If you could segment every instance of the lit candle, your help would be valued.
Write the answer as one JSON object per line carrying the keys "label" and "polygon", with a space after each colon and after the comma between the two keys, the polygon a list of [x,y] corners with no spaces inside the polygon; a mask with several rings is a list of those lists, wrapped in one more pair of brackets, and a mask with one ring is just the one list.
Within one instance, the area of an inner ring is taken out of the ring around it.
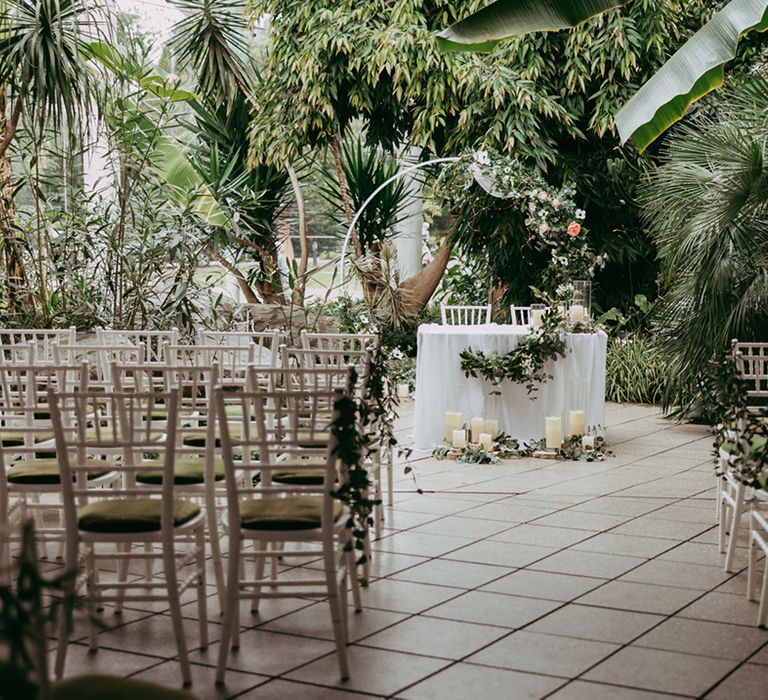
{"label": "lit candle", "polygon": [[445,440],[450,443],[452,439],[454,430],[460,428],[462,425],[462,417],[461,413],[453,412],[446,412],[445,433]]}
{"label": "lit candle", "polygon": [[580,304],[573,304],[570,308],[570,321],[574,323],[581,322],[585,320],[585,307]]}
{"label": "lit candle", "polygon": [[589,450],[593,450],[595,446],[595,437],[590,435],[583,435],[581,442],[582,450],[586,451]]}
{"label": "lit candle", "polygon": [[531,325],[534,327],[538,327],[542,325],[542,321],[544,313],[544,310],[540,309],[531,309]]}
{"label": "lit candle", "polygon": [[410,394],[410,385],[406,383],[401,383],[397,385],[397,396],[400,398],[407,398]]}
{"label": "lit candle", "polygon": [[485,422],[484,418],[480,417],[473,417],[470,422],[471,442],[475,443],[479,442],[479,438],[480,434],[484,431]]}
{"label": "lit candle", "polygon": [[479,442],[482,447],[489,450],[492,446],[493,440],[492,436],[488,433],[481,433],[479,436]]}
{"label": "lit candle", "polygon": [[483,428],[484,432],[490,434],[493,439],[499,434],[498,425],[498,421],[494,419],[486,420]]}
{"label": "lit candle", "polygon": [[562,424],[560,416],[551,416],[546,418],[545,444],[547,449],[560,449],[562,442]]}
{"label": "lit candle", "polygon": [[569,435],[575,435],[577,436],[585,434],[585,412],[582,410],[573,410],[569,412],[569,417],[568,421]]}
{"label": "lit candle", "polygon": [[466,448],[466,433],[464,429],[457,429],[453,430],[452,437],[452,443],[453,447],[458,448]]}

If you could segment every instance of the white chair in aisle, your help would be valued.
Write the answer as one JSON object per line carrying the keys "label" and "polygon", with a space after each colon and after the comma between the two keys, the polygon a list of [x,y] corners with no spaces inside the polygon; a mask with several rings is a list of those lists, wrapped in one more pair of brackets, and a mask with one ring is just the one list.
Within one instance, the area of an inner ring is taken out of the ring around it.
{"label": "white chair in aisle", "polygon": [[255,344],[243,345],[166,345],[165,350],[166,361],[170,365],[181,366],[185,365],[198,366],[211,366],[218,362],[220,372],[219,376],[220,380],[228,383],[240,380],[244,384],[248,366],[255,364]]}
{"label": "white chair in aisle", "polygon": [[[227,492],[228,550],[227,594],[216,680],[223,683],[230,649],[239,647],[241,599],[251,600],[255,611],[261,598],[310,598],[327,599],[342,679],[348,677],[346,604],[347,586],[355,564],[348,525],[349,511],[330,493],[346,481],[345,464],[337,471],[336,439],[329,431],[327,416],[332,413],[335,401],[344,395],[327,384],[325,389],[312,392],[285,387],[272,391],[245,392],[236,396],[241,403],[243,425],[239,439],[232,435],[228,421],[221,419],[225,414],[225,391],[217,391]],[[315,545],[307,549],[291,549],[290,557],[323,558],[323,571],[302,569],[303,575],[297,577],[291,569],[269,579],[264,577],[265,561],[274,558],[276,550],[288,543]],[[280,484],[272,480],[272,473],[288,470],[314,470],[323,476],[319,485]],[[255,558],[256,576],[247,579],[242,561],[246,556]],[[360,609],[359,591],[352,573],[352,587],[356,609]],[[232,453],[240,453],[241,459],[235,462]],[[254,550],[244,551],[245,544],[252,544]],[[254,486],[257,473],[262,483]],[[308,422],[308,415],[318,418]],[[312,448],[307,443],[322,445]],[[245,472],[245,478],[236,475]]]}
{"label": "white chair in aisle", "polygon": [[163,349],[166,344],[175,345],[179,343],[179,332],[177,328],[172,328],[167,330],[117,330],[97,329],[97,343],[103,345],[123,345],[142,346],[146,349],[143,361],[151,363],[160,363],[164,362]]}
{"label": "white chair in aisle", "polygon": [[[137,394],[90,392],[48,394],[61,469],[61,484],[66,533],[65,563],[68,571],[78,572],[83,558],[88,611],[94,616],[107,604],[168,602],[183,682],[192,683],[180,597],[188,588],[196,591],[200,647],[208,646],[205,571],[205,512],[199,505],[175,495],[174,467],[179,401],[178,390],[166,393]],[[111,489],[88,489],[87,478],[89,456],[119,451],[121,459],[114,465],[124,478]],[[128,580],[126,574],[128,562],[137,556],[155,558],[163,563],[163,578],[150,580]],[[63,674],[71,625],[69,616],[62,616],[55,667],[57,678]],[[105,402],[112,404],[106,414],[117,417],[115,426],[98,427],[95,439],[85,437],[90,418]],[[161,485],[137,485],[136,475],[147,470],[149,458],[151,466],[162,465],[163,477]],[[118,566],[118,581],[99,577],[100,564],[116,562]],[[155,436],[154,418],[162,414],[166,439],[158,441]],[[98,627],[92,623],[90,627],[90,647],[93,652],[98,648]],[[192,555],[178,545],[192,541],[194,545]],[[130,550],[134,546],[145,547],[140,555]],[[74,581],[68,593],[75,594]]]}
{"label": "white chair in aisle", "polygon": [[197,344],[203,346],[214,346],[218,345],[229,346],[244,346],[255,345],[253,362],[262,366],[277,366],[277,352],[281,341],[282,333],[276,329],[259,332],[219,331],[199,330],[197,336]]}
{"label": "white chair in aisle", "polygon": [[34,342],[30,342],[26,344],[0,344],[0,366],[17,365],[22,365],[26,366],[35,364],[37,356],[36,348]]}
{"label": "white chair in aisle", "polygon": [[84,362],[88,364],[91,374],[89,385],[90,390],[112,391],[111,367],[114,363],[139,365],[143,363],[146,355],[146,351],[144,345],[89,344],[65,345],[53,344],[52,351],[55,364],[75,367]]}
{"label": "white chair in aisle", "polygon": [[304,329],[301,333],[301,344],[304,349],[335,350],[365,351],[372,348],[378,348],[380,340],[378,334],[360,333],[329,333],[309,332]]}
{"label": "white chair in aisle", "polygon": [[[207,519],[207,533],[220,604],[224,603],[224,580],[220,538],[223,530],[218,517],[220,508],[225,502],[223,461],[220,455],[220,445],[213,390],[219,383],[218,366],[215,362],[212,366],[132,365],[122,366],[115,364],[112,369],[115,391],[144,393],[177,391],[179,395],[179,420],[176,429],[176,444],[174,458],[174,476],[177,492],[192,500],[204,503]],[[136,474],[136,484],[161,485],[164,475],[162,464],[148,461],[145,470]],[[150,567],[145,572],[148,579],[152,577],[152,571]]]}
{"label": "white chair in aisle", "polygon": [[[742,426],[736,425],[730,433],[731,439],[722,443],[719,448],[720,469],[722,476],[718,485],[719,524],[718,533],[720,552],[726,554],[724,569],[727,573],[732,570],[740,530],[744,514],[749,513],[756,502],[768,500],[768,493],[760,489],[755,489],[744,484],[732,467],[733,456],[740,451],[748,459],[751,452],[766,449],[766,438],[755,437],[747,444],[739,444],[746,439],[740,436]],[[748,384],[747,399],[749,411],[768,417],[768,343],[745,343],[733,341],[733,353],[739,375]]]}
{"label": "white chair in aisle", "polygon": [[765,628],[768,617],[768,519],[765,512],[753,509],[750,515],[749,549],[748,568],[748,600],[758,599],[756,594],[758,575],[757,547],[761,549],[763,554],[762,560],[763,566],[762,583],[760,587],[759,603],[757,625]]}
{"label": "white chair in aisle", "polygon": [[7,345],[26,346],[33,342],[35,349],[35,362],[43,364],[55,362],[53,351],[54,344],[74,345],[76,341],[76,327],[70,327],[66,329],[0,329],[0,344]]}
{"label": "white chair in aisle", "polygon": [[476,325],[491,324],[492,308],[491,304],[483,305],[448,305],[440,304],[442,325]]}
{"label": "white chair in aisle", "polygon": [[512,325],[525,326],[531,326],[531,306],[522,306],[510,305],[510,317]]}

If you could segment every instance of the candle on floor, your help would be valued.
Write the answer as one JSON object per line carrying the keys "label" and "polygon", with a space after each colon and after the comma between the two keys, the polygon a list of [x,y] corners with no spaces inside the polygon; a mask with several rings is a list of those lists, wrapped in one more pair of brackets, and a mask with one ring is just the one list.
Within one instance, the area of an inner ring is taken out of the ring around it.
{"label": "candle on floor", "polygon": [[583,435],[585,432],[585,412],[582,410],[569,410],[568,429],[569,435],[576,436]]}
{"label": "candle on floor", "polygon": [[595,437],[590,435],[583,435],[581,442],[582,450],[586,451],[589,450],[593,450],[595,446]]}
{"label": "candle on floor", "polygon": [[573,304],[570,308],[570,321],[574,323],[581,322],[585,320],[585,307],[580,304]]}
{"label": "candle on floor", "polygon": [[499,434],[498,425],[498,421],[494,419],[489,419],[485,421],[484,428],[484,432],[490,434],[492,438],[496,438]]}
{"label": "candle on floor", "polygon": [[471,442],[475,443],[479,442],[479,438],[480,434],[484,431],[485,420],[481,417],[473,417],[470,422]]}
{"label": "candle on floor", "polygon": [[452,446],[456,448],[466,448],[466,433],[464,429],[457,429],[453,430],[452,437]]}
{"label": "candle on floor", "polygon": [[560,416],[551,416],[546,418],[545,445],[547,449],[560,449],[562,442],[562,422]]}
{"label": "candle on floor", "polygon": [[532,309],[530,319],[531,317],[531,327],[538,327],[542,325],[542,321],[544,313],[544,309]]}
{"label": "candle on floor", "polygon": [[407,398],[410,394],[410,385],[406,383],[401,383],[397,385],[397,396],[400,398]]}
{"label": "candle on floor", "polygon": [[481,433],[479,436],[479,442],[482,447],[486,449],[491,449],[493,442],[493,437],[488,433]]}
{"label": "candle on floor", "polygon": [[462,418],[461,413],[453,412],[446,412],[445,431],[445,441],[451,443],[454,430],[460,428],[462,425]]}

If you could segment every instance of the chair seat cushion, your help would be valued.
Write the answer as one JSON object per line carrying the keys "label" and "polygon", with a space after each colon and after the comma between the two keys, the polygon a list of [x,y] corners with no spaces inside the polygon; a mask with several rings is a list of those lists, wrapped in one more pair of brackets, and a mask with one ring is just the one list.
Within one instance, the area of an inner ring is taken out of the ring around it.
{"label": "chair seat cushion", "polygon": [[[768,438],[757,436],[750,441],[750,454],[754,454],[765,449],[768,442]],[[729,454],[735,454],[737,451],[737,446],[735,441],[725,441],[720,445],[720,449]]]}
{"label": "chair seat cushion", "polygon": [[285,484],[302,485],[319,485],[323,484],[325,475],[323,470],[299,469],[282,472],[274,472],[271,477],[273,482]]}
{"label": "chair seat cushion", "polygon": [[[159,531],[161,526],[162,501],[158,499],[142,498],[133,498],[129,499],[106,499],[92,502],[78,510],[78,523],[81,530],[93,532],[110,533],[133,533]],[[178,527],[196,517],[200,512],[200,506],[183,499],[174,499],[174,525]]]}
{"label": "chair seat cushion", "polygon": [[[7,432],[1,429],[0,430],[0,441],[4,447],[12,447],[23,446],[25,443],[25,432],[11,431]],[[35,443],[47,442],[53,440],[54,436],[53,432],[35,432],[33,439]]]}
{"label": "chair seat cushion", "polygon": [[[122,438],[119,434],[116,439],[114,429],[114,425],[101,426],[97,437],[96,427],[87,428],[85,435],[85,445],[96,447],[105,443],[113,443]],[[161,440],[164,434],[161,430],[149,433],[149,441],[157,441]],[[140,439],[146,439],[143,431]]]}
{"label": "chair seat cushion", "polygon": [[[241,528],[251,530],[299,530],[319,528],[321,524],[321,519],[323,500],[321,496],[289,496],[284,498],[278,497],[268,497],[260,499],[245,499],[240,501]],[[334,501],[334,521],[339,518],[342,512],[342,503]]]}
{"label": "chair seat cushion", "polygon": [[[176,458],[174,466],[174,483],[180,485],[204,484],[205,458],[201,457],[189,457],[187,458]],[[161,461],[149,461],[147,466],[155,466],[155,469],[137,473],[136,478],[138,482],[148,484],[161,484],[163,475]],[[222,458],[214,458],[214,473],[216,482],[224,479],[224,463]]]}
{"label": "chair seat cushion", "polygon": [[[58,460],[54,459],[38,459],[21,461],[13,464],[7,474],[7,478],[10,483],[43,485],[60,483],[60,470]],[[102,460],[86,460],[87,472],[87,479],[96,479],[113,471],[113,466]]]}
{"label": "chair seat cushion", "polygon": [[329,439],[328,433],[318,430],[313,432],[309,431],[301,431],[296,434],[296,441],[299,446],[307,448],[316,447],[323,447],[327,446]]}
{"label": "chair seat cushion", "polygon": [[57,681],[52,685],[52,696],[54,700],[122,700],[135,700],[139,698],[143,700],[196,700],[197,696],[184,690],[167,688],[149,682],[136,679],[102,675],[88,674]]}

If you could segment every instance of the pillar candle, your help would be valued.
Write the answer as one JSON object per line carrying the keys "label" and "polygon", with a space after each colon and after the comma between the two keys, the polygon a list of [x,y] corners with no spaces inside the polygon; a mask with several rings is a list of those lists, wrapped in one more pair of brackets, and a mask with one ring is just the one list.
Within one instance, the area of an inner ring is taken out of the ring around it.
{"label": "pillar candle", "polygon": [[595,445],[595,437],[590,435],[584,435],[581,440],[582,450],[586,451],[594,449]]}
{"label": "pillar candle", "polygon": [[464,429],[457,429],[453,430],[452,437],[452,446],[456,448],[466,448],[466,433]]}
{"label": "pillar candle", "polygon": [[471,419],[470,425],[471,437],[471,442],[475,443],[479,442],[479,438],[480,434],[484,431],[485,420],[481,417],[475,417]]}
{"label": "pillar candle", "polygon": [[568,429],[569,435],[583,435],[585,432],[585,412],[582,410],[573,410],[569,412]]}
{"label": "pillar candle", "polygon": [[397,385],[397,396],[400,398],[407,398],[410,394],[410,388],[409,384],[405,383],[401,383]]}
{"label": "pillar candle", "polygon": [[573,304],[570,308],[570,321],[574,323],[581,322],[585,320],[585,307],[580,304]]}
{"label": "pillar candle", "polygon": [[542,325],[542,318],[544,314],[544,310],[538,309],[531,309],[531,325],[534,327],[538,327]]}
{"label": "pillar candle", "polygon": [[547,449],[560,449],[562,442],[562,424],[560,416],[551,416],[546,418],[545,444]]}
{"label": "pillar candle", "polygon": [[481,433],[479,437],[479,441],[480,445],[486,449],[490,449],[492,446],[493,440],[492,436],[488,433]]}
{"label": "pillar candle", "polygon": [[498,421],[494,419],[489,419],[485,421],[483,430],[486,433],[490,434],[492,438],[496,438],[499,434],[498,425]]}
{"label": "pillar candle", "polygon": [[462,423],[462,418],[461,413],[453,412],[446,412],[445,433],[445,441],[451,443],[453,436],[453,431],[461,427]]}

